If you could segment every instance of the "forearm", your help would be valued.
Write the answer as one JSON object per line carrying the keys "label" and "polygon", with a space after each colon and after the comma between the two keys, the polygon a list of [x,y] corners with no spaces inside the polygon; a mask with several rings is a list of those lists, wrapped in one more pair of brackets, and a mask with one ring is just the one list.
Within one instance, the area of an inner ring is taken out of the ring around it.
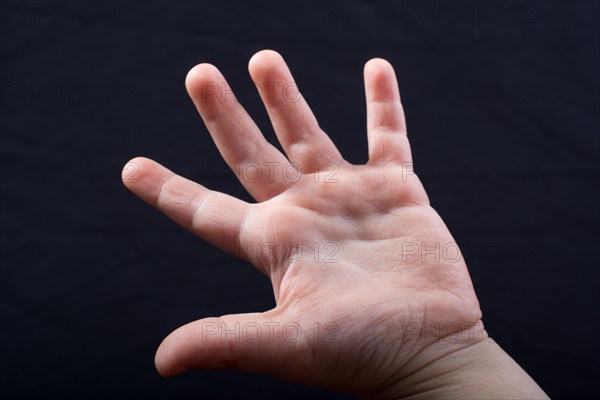
{"label": "forearm", "polygon": [[447,354],[439,359],[420,368],[397,384],[389,387],[375,396],[367,398],[371,400],[379,399],[383,400],[400,399],[453,399],[545,399],[549,398],[537,384],[502,348],[490,339],[475,344]]}

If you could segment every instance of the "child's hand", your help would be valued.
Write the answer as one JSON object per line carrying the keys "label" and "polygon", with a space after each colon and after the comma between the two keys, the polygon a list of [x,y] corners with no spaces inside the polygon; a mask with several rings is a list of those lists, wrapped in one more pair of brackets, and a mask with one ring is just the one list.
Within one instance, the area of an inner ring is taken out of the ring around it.
{"label": "child's hand", "polygon": [[368,115],[369,163],[355,166],[345,161],[327,135],[321,129],[304,99],[300,96],[283,58],[273,51],[260,51],[249,62],[250,73],[259,90],[286,156],[269,144],[240,104],[236,101],[217,68],[204,63],[189,71],[186,86],[223,157],[258,203],[253,205],[194,183],[145,158],[134,158],[124,170],[124,180],[129,189],[186,228],[220,248],[248,260],[272,280],[277,306],[266,312],[201,319],[181,327],[166,338],[156,354],[156,365],[161,375],[170,376],[191,368],[228,368],[271,375],[357,394],[388,397],[425,391],[436,384],[428,378],[436,378],[432,364],[485,342],[480,310],[464,260],[443,221],[431,207],[426,194],[413,169],[404,116],[394,71],[388,62],[375,58],[366,64],[364,73]]}

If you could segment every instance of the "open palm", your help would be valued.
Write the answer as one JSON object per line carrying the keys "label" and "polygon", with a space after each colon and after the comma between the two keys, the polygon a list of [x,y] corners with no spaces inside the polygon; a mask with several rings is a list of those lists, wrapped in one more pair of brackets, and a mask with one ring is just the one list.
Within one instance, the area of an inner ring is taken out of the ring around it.
{"label": "open palm", "polygon": [[251,204],[184,179],[145,157],[133,159],[123,171],[124,182],[133,192],[168,215],[173,220],[218,247],[248,260],[272,280],[277,306],[267,312],[206,318],[181,327],[166,338],[157,352],[156,364],[160,373],[168,377],[190,368],[229,368],[265,374],[363,395],[374,394],[400,381],[447,352],[478,342],[482,335],[473,334],[473,326],[479,326],[481,315],[465,263],[453,239],[440,217],[430,206],[426,193],[413,170],[403,111],[393,67],[384,60],[374,58],[364,66],[368,117],[369,163],[355,166],[345,161],[327,135],[321,129],[305,101],[298,92],[288,68],[279,54],[266,50],[258,53],[250,61],[249,68],[287,157],[266,141],[255,124],[235,99],[220,72],[209,64],[198,65],[187,75],[186,86],[223,157],[258,203]]}

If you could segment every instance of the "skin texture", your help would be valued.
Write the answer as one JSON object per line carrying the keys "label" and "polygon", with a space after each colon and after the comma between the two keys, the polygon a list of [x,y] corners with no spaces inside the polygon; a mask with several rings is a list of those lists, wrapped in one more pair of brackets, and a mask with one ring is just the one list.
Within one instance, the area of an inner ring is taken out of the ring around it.
{"label": "skin texture", "polygon": [[280,54],[266,49],[252,56],[248,70],[260,93],[285,155],[266,141],[257,126],[231,93],[221,73],[211,64],[199,64],[189,72],[185,85],[222,156],[257,202],[253,205],[180,177],[152,160],[139,157],[129,161],[123,172],[123,181],[131,191],[201,238],[249,261],[272,281],[277,307],[265,312],[205,318],[180,327],[165,339],[156,353],[156,367],[162,376],[171,376],[192,368],[210,369],[231,368],[321,386],[370,398],[396,398],[439,390],[435,380],[441,374],[449,377],[448,388],[459,369],[449,360],[474,348],[494,346],[483,331],[480,308],[463,258],[445,224],[433,208],[413,168],[404,115],[394,70],[386,60],[372,59],[365,65],[364,74],[368,121],[369,162],[365,165],[353,165],[344,160],[329,137],[322,131],[304,98],[298,93],[291,74]]}

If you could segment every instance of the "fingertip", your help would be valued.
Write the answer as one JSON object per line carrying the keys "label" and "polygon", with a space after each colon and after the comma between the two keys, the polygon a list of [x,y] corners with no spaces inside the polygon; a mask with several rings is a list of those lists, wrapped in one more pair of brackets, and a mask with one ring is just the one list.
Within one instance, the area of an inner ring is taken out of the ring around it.
{"label": "fingertip", "polygon": [[172,172],[153,160],[143,157],[135,157],[124,165],[121,176],[122,181],[127,188],[146,201],[151,202],[156,191],[169,176],[173,175]]}
{"label": "fingertip", "polygon": [[164,378],[169,378],[177,375],[182,373],[187,370],[183,368],[177,368],[165,361],[164,357],[160,353],[160,346],[155,355],[154,361],[156,369],[160,376]]}
{"label": "fingertip", "polygon": [[178,329],[166,337],[161,343],[156,351],[154,359],[155,367],[160,375],[165,378],[173,377],[186,371],[187,369],[177,363],[177,340],[173,340],[173,335],[176,339],[180,329]]}
{"label": "fingertip", "polygon": [[366,63],[364,67],[364,77],[367,100],[378,101],[399,101],[400,99],[399,87],[394,69],[391,63],[384,59],[380,58],[373,58]]}
{"label": "fingertip", "polygon": [[209,63],[202,63],[195,66],[189,70],[186,76],[185,81],[185,85],[189,93],[193,93],[204,84],[208,82],[216,82],[219,84],[218,80],[222,80],[220,72],[215,66]]}
{"label": "fingertip", "polygon": [[138,183],[140,178],[140,174],[141,166],[145,164],[148,160],[147,158],[138,156],[133,158],[126,163],[123,168],[121,172],[121,179],[125,186],[129,187],[133,183]]}
{"label": "fingertip", "polygon": [[268,49],[264,49],[254,54],[250,59],[248,63],[248,69],[251,73],[256,72],[261,69],[264,69],[282,62],[285,62],[281,54],[274,50]]}
{"label": "fingertip", "polygon": [[390,72],[394,72],[394,68],[390,62],[382,58],[372,58],[365,63],[364,69],[365,75],[369,74],[376,75],[385,74]]}

